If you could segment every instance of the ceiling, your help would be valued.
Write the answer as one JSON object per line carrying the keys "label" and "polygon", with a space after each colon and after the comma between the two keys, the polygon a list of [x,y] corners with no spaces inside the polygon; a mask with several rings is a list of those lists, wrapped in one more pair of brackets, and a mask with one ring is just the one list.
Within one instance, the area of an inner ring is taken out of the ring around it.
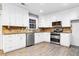
{"label": "ceiling", "polygon": [[36,14],[37,15],[46,15],[46,14],[58,12],[64,10],[72,8],[77,7],[79,6],[79,3],[25,3],[25,7],[32,13]]}

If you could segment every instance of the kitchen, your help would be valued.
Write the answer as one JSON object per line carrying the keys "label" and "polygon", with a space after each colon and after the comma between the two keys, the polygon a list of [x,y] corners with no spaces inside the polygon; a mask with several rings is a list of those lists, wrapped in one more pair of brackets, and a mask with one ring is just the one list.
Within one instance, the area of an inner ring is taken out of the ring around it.
{"label": "kitchen", "polygon": [[[44,43],[47,45],[46,43],[53,45],[51,46],[55,45],[68,48],[68,49],[72,47],[70,46],[79,46],[78,43],[79,43],[78,41],[73,39],[74,36],[75,39],[76,36],[74,34],[76,31],[77,34],[79,34],[79,33],[77,33],[78,29],[77,31],[73,30],[74,29],[76,25],[73,23],[78,22],[79,15],[78,17],[79,12],[78,9],[79,11],[79,6],[78,2],[76,5],[76,3],[65,5],[62,3],[57,4],[57,3],[55,4],[50,4],[50,3],[45,5],[43,4],[38,4],[40,3],[35,4],[29,3],[28,5],[24,3],[17,4],[15,3],[11,4],[13,3],[2,3],[4,4],[0,4],[0,17],[1,21],[0,26],[0,49],[2,52],[2,53],[6,55],[6,54],[10,52],[20,50],[18,49],[26,48],[26,50],[31,47]],[[45,9],[45,13],[47,10],[48,12],[49,13],[42,14],[43,12],[43,10],[39,10],[40,12],[40,13],[36,10],[40,9],[40,6]],[[54,7],[53,5],[54,5],[56,6]],[[57,7],[58,5],[59,7],[59,8]],[[50,9],[48,10],[47,8],[48,8]],[[76,30],[78,28],[77,26]],[[41,13],[42,15],[39,14]],[[78,36],[77,37],[77,38],[78,40]],[[27,5],[27,9],[26,7]],[[48,6],[46,7],[44,6]],[[50,5],[51,7],[49,7]],[[52,7],[52,9],[50,8]],[[73,37],[72,36],[73,35],[74,35]],[[36,5],[38,6],[35,6]],[[58,8],[55,8],[56,7]],[[64,9],[61,9],[62,8]]]}

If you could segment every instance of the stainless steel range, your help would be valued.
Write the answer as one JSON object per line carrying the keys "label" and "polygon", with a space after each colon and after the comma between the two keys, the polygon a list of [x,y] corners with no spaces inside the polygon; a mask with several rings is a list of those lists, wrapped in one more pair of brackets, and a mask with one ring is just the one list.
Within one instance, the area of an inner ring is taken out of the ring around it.
{"label": "stainless steel range", "polygon": [[52,26],[54,30],[55,31],[52,31],[50,35],[51,35],[50,42],[53,43],[60,44],[60,33],[63,31],[61,23],[63,22],[60,21],[55,21],[57,22],[52,22]]}
{"label": "stainless steel range", "polygon": [[53,43],[60,44],[60,33],[57,33],[51,32],[51,36],[50,43]]}
{"label": "stainless steel range", "polygon": [[56,27],[55,29],[54,27],[54,32],[51,32],[50,36],[51,34],[50,43],[60,44],[60,34],[62,31],[62,27]]}

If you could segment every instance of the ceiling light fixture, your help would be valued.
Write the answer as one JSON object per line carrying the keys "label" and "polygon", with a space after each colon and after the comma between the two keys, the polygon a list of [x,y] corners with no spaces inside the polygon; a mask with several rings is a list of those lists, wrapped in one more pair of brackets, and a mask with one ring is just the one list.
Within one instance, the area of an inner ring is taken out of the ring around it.
{"label": "ceiling light fixture", "polygon": [[23,5],[25,5],[25,3],[20,3]]}
{"label": "ceiling light fixture", "polygon": [[69,4],[67,3],[63,3],[64,6],[67,6]]}
{"label": "ceiling light fixture", "polygon": [[43,13],[43,10],[40,10],[40,13]]}
{"label": "ceiling light fixture", "polygon": [[44,5],[46,3],[40,3],[40,5]]}

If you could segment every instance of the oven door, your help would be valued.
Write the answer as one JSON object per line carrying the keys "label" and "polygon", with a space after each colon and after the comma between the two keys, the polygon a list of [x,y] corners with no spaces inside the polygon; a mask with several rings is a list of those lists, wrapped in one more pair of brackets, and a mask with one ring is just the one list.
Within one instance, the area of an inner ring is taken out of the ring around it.
{"label": "oven door", "polygon": [[55,34],[51,35],[51,37],[50,42],[53,43],[58,43],[59,45],[60,41],[60,34]]}
{"label": "oven door", "polygon": [[56,35],[51,35],[51,38],[60,39],[60,36]]}

